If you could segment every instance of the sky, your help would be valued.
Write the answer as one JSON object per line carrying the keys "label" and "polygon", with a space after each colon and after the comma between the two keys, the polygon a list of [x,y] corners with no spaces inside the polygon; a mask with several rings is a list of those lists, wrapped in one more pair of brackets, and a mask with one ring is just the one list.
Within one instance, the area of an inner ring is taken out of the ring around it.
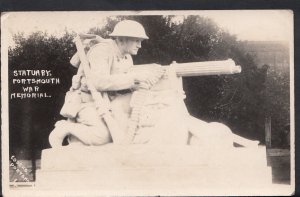
{"label": "sky", "polygon": [[231,33],[237,35],[237,38],[241,40],[289,40],[289,37],[291,37],[293,30],[293,14],[291,11],[283,10],[267,10],[262,11],[256,10],[252,11],[248,11],[224,11],[212,12],[207,11],[202,13],[203,16],[206,16],[212,19],[221,27],[228,30]]}
{"label": "sky", "polygon": [[147,15],[176,15],[180,16],[193,15],[198,15],[210,18],[218,24],[218,26],[237,36],[238,40],[254,40],[259,41],[282,40],[288,41],[292,37],[293,27],[293,15],[292,11],[286,10],[219,10],[215,11],[146,11],[134,12],[130,11],[124,12],[104,12],[102,11],[94,12],[89,11],[79,12],[13,12],[1,15],[2,25],[4,21],[4,24],[1,28],[8,31],[8,39],[11,40],[12,35],[19,32],[23,32],[27,35],[35,31],[44,31],[51,35],[61,36],[65,30],[79,32],[86,32],[93,27],[99,27],[103,25],[106,16],[117,15],[130,15],[134,14]]}

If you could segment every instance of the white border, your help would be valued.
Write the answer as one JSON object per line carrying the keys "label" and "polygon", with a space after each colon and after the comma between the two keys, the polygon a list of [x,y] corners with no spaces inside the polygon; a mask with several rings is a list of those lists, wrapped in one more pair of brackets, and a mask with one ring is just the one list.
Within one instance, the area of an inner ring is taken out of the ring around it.
{"label": "white border", "polygon": [[[8,48],[9,44],[7,38],[10,34],[7,28],[6,20],[10,13],[17,13],[15,12],[7,12],[1,14],[1,46],[2,44],[1,53],[1,96],[2,104],[1,113],[2,123],[1,128],[2,134],[2,181],[3,195],[8,194],[11,196],[39,196],[43,195],[46,196],[61,195],[65,196],[66,194],[74,196],[78,196],[87,195],[86,191],[78,192],[80,191],[65,191],[63,192],[53,191],[21,190],[11,190],[9,187],[9,165],[9,140],[8,101],[8,95],[7,97],[8,89]],[[291,146],[291,185],[285,190],[273,192],[266,190],[260,190],[254,195],[291,195],[295,190],[295,117],[294,80],[294,35],[291,31],[290,48],[290,100]],[[184,11],[168,10],[166,11],[99,11],[98,13],[104,16],[113,15],[117,16],[122,15],[199,15],[199,12],[205,12],[205,10],[194,10]],[[212,191],[203,191],[202,196],[203,194],[218,195],[225,195],[217,191],[213,194],[207,193]],[[242,10],[210,10],[206,12],[216,11],[220,12],[225,11],[233,11],[238,12]],[[88,191],[89,195],[99,195],[98,191],[92,192]],[[108,193],[103,193],[100,195],[116,195],[113,191]],[[31,12],[36,13],[54,14],[56,12],[50,12]],[[71,11],[79,14],[90,11]],[[187,191],[185,195],[194,194],[188,191]],[[171,191],[168,195],[175,195]],[[289,10],[288,11],[293,15],[293,11]],[[133,195],[131,193],[121,195]],[[230,190],[226,193],[230,195]],[[20,13],[29,13],[27,12],[17,12]],[[253,12],[256,10],[248,10]],[[264,11],[263,9],[258,11]],[[270,11],[276,11],[275,9]]]}

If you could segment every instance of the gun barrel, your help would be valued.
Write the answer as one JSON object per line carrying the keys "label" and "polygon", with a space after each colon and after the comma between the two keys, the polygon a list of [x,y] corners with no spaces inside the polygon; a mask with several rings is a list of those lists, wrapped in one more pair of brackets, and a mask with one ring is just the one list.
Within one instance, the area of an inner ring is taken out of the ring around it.
{"label": "gun barrel", "polygon": [[229,74],[241,73],[241,67],[236,65],[234,61],[231,59],[227,59],[229,60],[217,61],[196,62],[188,63],[173,63],[170,65],[175,71],[177,75],[178,76],[182,77],[197,76],[214,75]]}

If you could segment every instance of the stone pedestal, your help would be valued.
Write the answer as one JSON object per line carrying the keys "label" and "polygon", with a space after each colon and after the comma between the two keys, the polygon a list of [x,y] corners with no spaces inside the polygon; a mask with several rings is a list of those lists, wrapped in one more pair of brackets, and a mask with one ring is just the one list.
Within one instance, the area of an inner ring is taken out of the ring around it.
{"label": "stone pedestal", "polygon": [[246,194],[259,194],[264,193],[262,190],[269,188],[271,184],[271,172],[266,160],[266,151],[264,147],[254,148],[205,149],[197,146],[159,146],[137,145],[122,146],[109,144],[109,145],[94,147],[64,147],[56,149],[47,149],[42,152],[41,169],[37,173],[37,180],[36,184],[38,188],[46,190],[53,190],[78,191],[82,190],[91,191],[98,191],[102,194],[117,195],[201,195],[205,194],[222,195],[229,194],[233,195]]}

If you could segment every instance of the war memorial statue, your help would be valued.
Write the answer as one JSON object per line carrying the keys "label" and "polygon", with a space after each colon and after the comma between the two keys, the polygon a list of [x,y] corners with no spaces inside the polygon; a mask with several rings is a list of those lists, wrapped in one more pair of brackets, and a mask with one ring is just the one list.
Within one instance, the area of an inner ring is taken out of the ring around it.
{"label": "war memorial statue", "polygon": [[[242,69],[231,60],[187,63],[178,64],[174,62],[169,66],[162,66],[157,64],[133,65],[132,56],[137,54],[143,40],[149,39],[141,23],[130,20],[123,20],[117,24],[110,35],[111,39],[106,39],[93,35],[80,35],[74,40],[78,51],[71,59],[71,64],[79,69],[77,73],[73,78],[72,86],[67,93],[61,113],[67,120],[58,121],[49,137],[49,141],[52,148],[42,151],[42,167],[37,176],[37,181],[41,187],[72,188],[90,188],[99,189],[105,193],[113,190],[122,192],[125,196],[127,191],[133,191],[144,194],[165,194],[172,190],[182,194],[182,188],[189,190],[186,194],[197,194],[201,191],[208,190],[218,186],[225,191],[227,187],[248,187],[253,185],[257,188],[265,184],[269,184],[270,172],[265,163],[265,149],[258,148],[258,142],[246,139],[232,133],[229,127],[221,123],[213,122],[209,123],[191,116],[188,112],[184,102],[185,96],[182,86],[182,77],[209,75],[232,74],[239,73]],[[234,142],[246,148],[237,150],[233,145]],[[96,174],[106,177],[106,181],[97,179]],[[66,136],[69,146],[61,146]],[[257,176],[263,174],[264,178]],[[148,191],[160,191],[154,193]]]}
{"label": "war memorial statue", "polygon": [[[195,139],[201,137],[201,132],[214,132],[215,137],[222,135],[222,144],[228,144],[232,145],[233,135],[228,127],[220,123],[207,123],[190,116],[187,111],[184,102],[184,94],[179,77],[215,74],[232,74],[240,72],[240,67],[235,65],[232,60],[184,64],[174,64],[168,68],[154,64],[133,66],[131,55],[137,54],[143,40],[148,38],[142,25],[134,21],[124,20],[118,24],[110,35],[114,40],[108,39],[94,38],[98,43],[91,47],[88,52],[87,57],[90,67],[88,71],[91,78],[87,78],[79,57],[77,53],[70,62],[79,69],[78,74],[73,77],[73,83],[71,89],[66,98],[66,103],[71,102],[64,106],[61,113],[72,121],[59,121],[51,134],[49,139],[52,147],[62,146],[63,139],[67,136],[70,144],[78,142],[87,145],[103,145],[112,142],[116,143],[139,144],[152,143],[169,144],[187,144],[189,132]],[[93,98],[90,88],[95,88],[95,94],[99,94],[103,97],[101,103]],[[108,122],[100,117],[108,112],[112,119]],[[255,142],[244,140],[241,145],[257,145]]]}

